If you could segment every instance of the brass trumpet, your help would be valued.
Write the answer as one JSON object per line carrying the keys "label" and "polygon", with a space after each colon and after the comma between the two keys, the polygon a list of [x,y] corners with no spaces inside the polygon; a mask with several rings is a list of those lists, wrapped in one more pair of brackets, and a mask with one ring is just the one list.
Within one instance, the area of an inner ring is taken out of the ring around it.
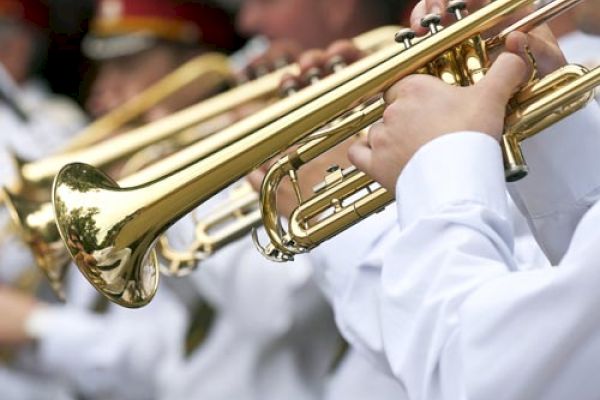
{"label": "brass trumpet", "polygon": [[[299,125],[291,132],[286,132],[290,115],[306,114],[306,104],[325,94],[342,83],[341,75],[349,75],[359,67],[361,73],[372,67],[371,63],[360,62],[335,75],[335,79],[326,86],[318,85],[306,89],[269,107],[209,138],[200,146],[193,146],[177,154],[178,159],[197,159],[205,156],[208,148],[209,155],[192,165],[162,179],[130,189],[112,191],[117,185],[105,175],[89,166],[74,164],[63,169],[56,178],[54,192],[55,211],[60,232],[73,258],[83,274],[109,299],[125,306],[138,307],[148,303],[155,293],[158,283],[158,267],[155,253],[149,250],[159,237],[175,221],[174,214],[181,217],[195,208],[198,204],[231,184],[314,128],[314,121]],[[101,210],[116,200],[119,205],[113,209],[116,226],[101,215]],[[375,53],[378,65],[396,52],[388,48]],[[147,235],[139,232],[141,219],[146,219],[144,226],[151,227]],[[168,192],[174,195],[166,204],[163,200]],[[91,202],[87,196],[93,193],[100,196]],[[133,203],[143,200],[145,205]],[[336,107],[329,107],[329,114]],[[98,184],[108,189],[99,189]]]}
{"label": "brass trumpet", "polygon": [[[432,70],[446,80],[453,80],[461,84],[471,84],[482,76],[486,68],[485,43],[479,35],[500,23],[509,14],[531,4],[534,0],[498,0],[485,7],[441,30],[435,18],[427,20],[433,34],[413,45],[409,40],[402,49],[398,44],[382,49],[318,83],[299,92],[224,130],[217,136],[228,144],[208,156],[166,177],[137,187],[121,188],[101,171],[84,164],[74,164],[64,167],[55,180],[53,198],[59,231],[79,269],[93,285],[112,301],[130,307],[139,307],[150,301],[156,291],[158,283],[158,266],[153,246],[165,230],[204,201],[291,145],[310,138],[324,141],[327,135],[312,137],[311,133],[337,119],[340,126],[333,131],[345,130],[344,125],[353,121],[353,127],[362,125],[367,119],[359,116],[357,124],[352,117],[338,118],[351,110],[357,110],[373,119],[377,114],[377,103],[360,106],[375,97],[399,79],[412,73]],[[527,30],[547,19],[545,15],[539,15],[518,29]],[[578,0],[562,0],[574,6]]]}
{"label": "brass trumpet", "polygon": [[[233,77],[227,56],[217,53],[209,53],[197,57],[186,63],[118,108],[92,123],[72,139],[67,146],[60,154],[32,162],[26,162],[13,154],[13,160],[19,175],[16,182],[10,188],[12,192],[32,198],[43,198],[49,191],[45,183],[49,184],[65,161],[85,159],[93,154],[94,165],[103,166],[128,156],[142,147],[132,146],[131,142],[136,135],[127,135],[131,140],[122,140],[119,145],[128,144],[128,147],[107,158],[102,146],[88,147],[100,142],[124,127],[133,122],[152,107],[193,83],[198,85],[199,92],[209,95],[232,83]],[[158,141],[168,138],[158,136],[146,141],[139,146],[150,145],[152,139]],[[104,144],[104,150],[115,143],[111,140]],[[119,147],[113,147],[114,152]]]}
{"label": "brass trumpet", "polygon": [[[352,131],[331,133],[326,139],[319,139],[301,147],[291,154],[278,161],[266,174],[261,191],[261,207],[263,222],[270,240],[266,246],[261,246],[255,233],[254,240],[260,252],[271,260],[280,262],[292,260],[295,255],[309,251],[325,241],[393,202],[395,196],[382,188],[366,175],[352,167],[345,170],[336,169],[329,174],[323,184],[315,188],[315,194],[310,200],[298,198],[299,205],[289,217],[287,231],[283,226],[277,212],[277,187],[284,177],[289,176],[292,184],[297,186],[297,171],[307,162],[349,137]],[[593,96],[593,89],[600,84],[600,67],[590,72],[578,65],[568,65],[540,80],[534,78],[513,99],[509,107],[502,140],[506,179],[512,181],[522,179],[527,173],[527,167],[520,148],[520,143],[583,107]],[[487,66],[487,50],[500,44],[510,32],[530,29],[577,4],[579,0],[554,1],[529,15],[485,43],[478,37],[468,44],[467,51],[459,48],[455,53],[446,53],[444,61],[439,59],[419,72],[437,75],[447,83],[457,85],[467,85],[480,80]],[[384,106],[376,103],[370,108],[350,117],[358,121],[356,128],[360,130],[382,116]],[[412,47],[414,34],[405,30],[396,37],[408,49]],[[464,2],[450,2],[450,11],[460,21],[463,16],[458,13],[464,6]],[[432,35],[438,30],[437,22],[433,20]],[[461,65],[469,65],[475,69],[455,69]]]}
{"label": "brass trumpet", "polygon": [[[7,208],[15,231],[31,249],[37,264],[48,278],[51,287],[60,299],[65,299],[61,283],[70,259],[64,249],[55,226],[51,202],[39,202],[39,199],[49,199],[50,190],[45,184],[58,172],[58,168],[51,170],[52,160],[73,157],[82,157],[100,151],[97,145],[79,153],[73,153],[78,149],[99,142],[134,120],[144,112],[188,85],[197,81],[202,93],[210,93],[221,88],[233,78],[227,57],[217,53],[209,53],[192,59],[117,109],[91,124],[69,143],[65,153],[38,161],[27,163],[13,155],[17,173],[21,174],[11,189],[3,188],[0,198]],[[125,152],[115,157],[101,158],[100,167],[129,153]],[[112,141],[108,140],[103,146],[108,147]],[[129,150],[133,152],[137,150],[133,145]],[[133,144],[134,135],[130,136]]]}
{"label": "brass trumpet", "polygon": [[248,234],[252,229],[261,225],[262,219],[259,206],[259,196],[249,184],[245,182],[239,184],[231,190],[226,201],[217,205],[208,211],[204,217],[194,217],[195,226],[195,236],[192,244],[184,251],[174,249],[170,244],[167,235],[163,235],[158,242],[157,249],[161,263],[161,271],[169,276],[184,277],[193,271],[201,261],[205,260],[224,247]]}
{"label": "brass trumpet", "polygon": [[[277,93],[281,79],[285,74],[298,72],[297,65],[290,65],[276,71],[215,96],[207,100],[166,117],[156,122],[127,132],[116,137],[85,149],[61,154],[35,162],[22,165],[20,170],[23,179],[27,184],[36,185],[51,180],[65,164],[84,161],[89,164],[98,167],[105,166],[128,156],[155,143],[171,138],[173,134],[183,132],[248,103],[272,98]],[[377,29],[359,36],[353,40],[360,49],[368,49],[379,44],[383,32],[387,31],[390,27]],[[187,164],[194,162],[197,157],[189,157]],[[180,158],[186,154],[182,153]]]}
{"label": "brass trumpet", "polygon": [[[100,166],[153,143],[160,138],[165,138],[189,127],[204,124],[230,110],[251,102],[276,97],[283,74],[297,72],[297,66],[291,65],[226,92],[152,124],[135,130],[80,152],[66,154],[57,158],[46,160],[32,168],[41,172],[42,166],[51,170],[64,160],[88,159]],[[24,241],[29,244],[39,265],[49,278],[54,287],[60,295],[61,283],[69,258],[62,242],[54,220],[54,211],[49,203],[34,202],[4,189],[4,196],[11,212],[11,216]],[[257,210],[257,193],[247,193],[219,211],[221,217],[205,221],[198,229],[197,245],[194,250],[183,255],[169,249],[166,239],[162,241],[164,258],[170,261],[170,267],[163,270],[176,274],[184,274],[196,263],[228,243],[238,238],[260,222],[260,214]],[[206,138],[191,146],[119,180],[121,186],[134,186],[153,181],[223,148],[231,142],[230,136],[217,134]],[[369,50],[380,45],[383,37],[390,37],[395,27],[384,27],[359,36],[353,40],[360,49]],[[234,227],[228,224],[226,231],[215,232],[215,225],[223,226],[227,214],[238,217],[251,208],[255,210]],[[50,174],[37,175],[36,181],[44,180]],[[176,143],[175,148],[185,145],[185,141]],[[175,263],[181,267],[181,271],[175,271]]]}

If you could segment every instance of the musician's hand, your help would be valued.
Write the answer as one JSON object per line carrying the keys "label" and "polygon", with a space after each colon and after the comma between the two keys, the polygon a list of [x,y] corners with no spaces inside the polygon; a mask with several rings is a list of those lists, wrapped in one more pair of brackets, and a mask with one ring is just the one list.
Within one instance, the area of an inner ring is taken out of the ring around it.
{"label": "musician's hand", "polygon": [[7,346],[24,344],[31,340],[28,336],[25,329],[26,322],[36,308],[41,305],[34,297],[5,286],[0,286],[0,346]]}
{"label": "musician's hand", "polygon": [[286,75],[282,80],[281,86],[284,90],[288,87],[299,89],[309,86],[314,78],[321,79],[333,73],[335,65],[348,65],[353,63],[363,57],[364,53],[354,45],[353,41],[347,40],[340,40],[335,42],[325,50],[319,50],[315,49],[306,51],[299,57],[298,62],[300,69],[299,75]]}
{"label": "musician's hand", "polygon": [[474,131],[486,133],[498,139],[502,133],[506,106],[514,91],[525,81],[527,69],[526,62],[513,54],[507,53],[500,56],[490,69],[487,76],[476,85],[469,87],[456,87],[448,85],[436,78],[424,75],[414,75],[401,80],[386,92],[385,97],[388,106],[384,114],[383,122],[375,124],[370,130],[368,139],[353,146],[349,152],[349,158],[358,168],[364,171],[390,191],[394,191],[396,181],[405,165],[420,148],[429,142],[445,134],[463,131]]}
{"label": "musician's hand", "polygon": [[505,44],[505,50],[520,55],[523,59],[527,59],[527,48],[535,59],[537,71],[540,78],[545,76],[566,64],[567,62],[564,55],[561,50],[556,39],[550,29],[547,25],[543,25],[526,34],[518,32],[511,33],[507,38]]}
{"label": "musician's hand", "polygon": [[264,53],[250,61],[247,67],[240,74],[240,80],[252,80],[271,72],[288,64],[290,64],[296,61],[302,52],[301,47],[294,41],[281,39],[272,43]]}
{"label": "musician's hand", "polygon": [[[504,50],[512,52],[522,56],[525,52],[526,45],[535,58],[538,68],[539,77],[543,77],[566,63],[565,57],[559,47],[555,37],[548,26],[545,24],[527,33],[514,32],[507,38]],[[427,33],[427,28],[421,26],[421,21],[427,14],[439,14],[443,16],[442,25],[450,25],[456,20],[446,11],[451,0],[421,0],[414,8],[411,15],[411,28],[419,35]],[[496,34],[531,11],[532,7],[523,7],[522,9],[514,13],[501,24],[495,27],[486,33],[486,37]],[[477,10],[490,3],[490,0],[466,0],[467,8],[466,14]]]}

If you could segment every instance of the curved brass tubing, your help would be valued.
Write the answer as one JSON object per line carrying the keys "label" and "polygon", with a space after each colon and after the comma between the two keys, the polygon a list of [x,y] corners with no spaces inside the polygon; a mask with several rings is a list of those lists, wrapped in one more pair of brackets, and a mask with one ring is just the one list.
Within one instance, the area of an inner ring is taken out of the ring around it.
{"label": "curved brass tubing", "polygon": [[155,293],[158,276],[154,245],[160,236],[174,223],[213,195],[240,179],[266,161],[309,136],[314,131],[383,91],[399,79],[418,70],[462,43],[498,24],[507,15],[530,3],[534,0],[497,0],[436,34],[403,51],[397,44],[384,48],[348,67],[228,128],[216,135],[230,144],[195,163],[170,175],[150,183],[136,187],[120,188],[100,171],[88,165],[72,164],[64,167],[55,179],[53,197],[57,222],[62,237],[81,272],[109,299],[125,306],[138,307],[148,303]]}

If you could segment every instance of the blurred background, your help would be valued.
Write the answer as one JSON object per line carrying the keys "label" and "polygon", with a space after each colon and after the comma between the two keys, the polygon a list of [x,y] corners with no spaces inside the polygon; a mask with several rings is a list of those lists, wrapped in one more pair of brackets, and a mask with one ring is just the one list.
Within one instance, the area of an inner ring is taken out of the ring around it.
{"label": "blurred background", "polygon": [[[88,30],[90,20],[94,11],[95,0],[47,0],[50,8],[49,49],[47,58],[39,66],[38,74],[47,81],[54,92],[70,97],[78,103],[83,104],[87,95],[89,82],[93,80],[94,72],[92,65],[81,53],[81,42]],[[232,19],[238,6],[238,0],[222,0],[217,3],[229,11]],[[243,46],[243,39],[238,38],[238,47]]]}

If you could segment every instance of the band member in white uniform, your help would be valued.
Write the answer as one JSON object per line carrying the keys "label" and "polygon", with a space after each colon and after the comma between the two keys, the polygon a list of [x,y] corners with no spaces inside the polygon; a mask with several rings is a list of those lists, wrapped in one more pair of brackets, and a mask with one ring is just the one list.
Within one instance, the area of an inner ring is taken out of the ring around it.
{"label": "band member in white uniform", "polygon": [[[85,116],[75,104],[67,99],[53,94],[37,76],[37,68],[45,59],[48,24],[48,7],[42,2],[33,0],[21,1],[2,0],[0,4],[0,96],[0,124],[2,131],[0,138],[0,185],[12,185],[16,177],[10,153],[16,154],[26,160],[38,158],[56,150],[85,123]],[[21,370],[15,365],[3,360],[0,369],[0,398],[16,400],[33,400],[46,395],[61,400],[71,398],[71,393],[65,385],[38,374]],[[5,285],[17,284],[35,262],[18,239],[11,234],[6,209],[0,204],[0,298],[4,295]],[[10,319],[11,312],[3,312],[2,323]]]}
{"label": "band member in white uniform", "polygon": [[[597,305],[595,258],[597,246],[597,201],[600,190],[597,156],[600,140],[600,113],[594,104],[522,145],[531,171],[527,179],[508,187],[526,215],[550,261],[559,268],[537,267],[526,271],[515,257],[501,155],[497,142],[502,129],[506,101],[527,76],[526,62],[513,55],[502,55],[483,82],[472,88],[454,88],[428,77],[411,77],[400,82],[386,93],[389,106],[386,121],[370,131],[369,141],[351,149],[351,160],[396,194],[399,230],[388,241],[371,271],[370,280],[364,272],[355,283],[363,289],[352,291],[339,316],[354,334],[353,338],[396,376],[412,398],[446,399],[532,399],[595,399],[599,390],[593,366],[600,355],[597,338],[598,320],[590,316]],[[528,42],[535,54],[554,54],[536,52],[540,37],[515,35],[508,40],[515,51]],[[359,312],[376,316],[367,322],[351,316]],[[557,61],[539,56],[538,61],[542,69]],[[593,0],[587,7],[599,7]]]}
{"label": "band member in white uniform", "polygon": [[[31,357],[23,357],[21,367],[30,371],[39,371],[71,387],[77,395],[97,399],[154,399],[159,387],[158,379],[180,353],[188,317],[178,298],[166,287],[161,289],[153,303],[145,309],[134,311],[106,304],[73,266],[67,280],[67,305],[52,305],[7,289],[0,290],[0,308],[4,317],[0,323],[0,340],[3,344],[21,348],[23,353],[33,353]],[[91,114],[98,116],[110,111],[172,70],[200,51],[200,34],[203,40],[227,40],[233,36],[233,30],[228,18],[212,8],[209,13],[201,4],[186,5],[185,13],[175,7],[176,3],[168,0],[116,1],[97,2],[101,11],[92,22],[91,36],[85,43],[98,58],[102,52],[101,81],[96,81],[93,91],[95,100],[89,102]],[[29,252],[23,247],[17,251],[1,254],[13,259]],[[112,93],[107,101],[101,95],[116,89],[121,89]],[[192,38],[180,34],[192,32]],[[127,70],[133,65],[137,66],[135,71]],[[162,29],[165,25],[174,30]],[[138,40],[142,31],[143,40]]]}
{"label": "band member in white uniform", "polygon": [[[343,359],[329,381],[328,376],[340,343],[328,307],[311,278],[315,262],[311,257],[300,257],[291,265],[276,265],[264,260],[256,251],[250,239],[246,238],[224,249],[203,263],[191,277],[198,286],[200,295],[215,309],[215,318],[205,341],[181,365],[181,371],[174,370],[164,397],[170,399],[187,397],[266,399],[288,397],[296,399],[336,398],[361,398],[367,393],[374,398],[398,398],[398,385],[352,352]],[[397,20],[375,13],[377,17],[372,20],[355,15],[357,1],[337,2],[338,7],[350,10],[336,15],[325,11],[333,4],[280,0],[271,2],[249,0],[243,2],[238,21],[244,32],[252,34],[263,34],[274,44],[286,39],[288,47],[273,49],[252,66],[263,64],[270,70],[278,54],[291,55],[298,54],[294,49],[316,46],[326,46],[337,39],[352,37],[359,33]],[[194,224],[187,218],[169,233],[173,245],[183,248],[193,235]],[[337,28],[332,32],[321,32],[317,41],[309,41],[306,37],[314,34],[307,29],[293,30],[294,26],[308,26],[313,19],[340,19],[329,26]],[[225,194],[200,207],[199,215],[224,198]],[[271,29],[274,24],[279,25],[279,30]]]}

